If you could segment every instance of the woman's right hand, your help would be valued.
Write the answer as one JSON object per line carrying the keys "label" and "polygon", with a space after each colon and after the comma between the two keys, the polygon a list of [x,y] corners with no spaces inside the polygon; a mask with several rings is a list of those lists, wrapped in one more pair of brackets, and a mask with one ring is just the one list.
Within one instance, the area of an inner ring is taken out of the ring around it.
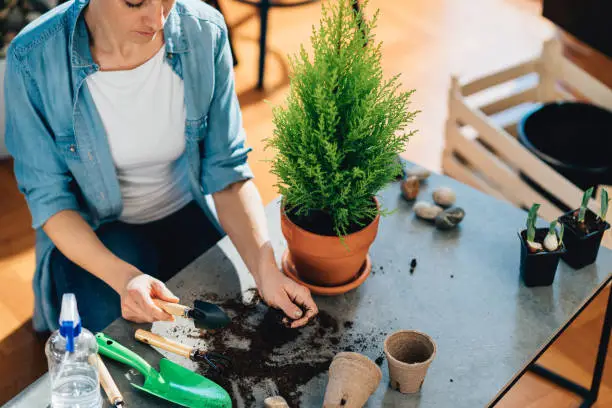
{"label": "woman's right hand", "polygon": [[153,301],[153,299],[160,299],[168,302],[177,303],[179,299],[167,288],[163,282],[149,275],[141,273],[130,279],[125,286],[124,290],[120,293],[122,314],[122,318],[138,323],[145,323],[157,321],[173,321],[174,317],[161,309]]}

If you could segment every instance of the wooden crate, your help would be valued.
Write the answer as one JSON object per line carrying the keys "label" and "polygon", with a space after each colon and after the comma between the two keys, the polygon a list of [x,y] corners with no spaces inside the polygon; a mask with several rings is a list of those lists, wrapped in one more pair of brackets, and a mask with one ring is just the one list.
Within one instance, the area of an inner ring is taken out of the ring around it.
{"label": "wooden crate", "polygon": [[[541,204],[539,215],[549,221],[558,217],[563,211],[524,181],[521,174],[526,176],[545,189],[558,200],[571,208],[579,208],[583,192],[573,184],[522,146],[517,139],[516,125],[521,116],[529,109],[546,102],[581,99],[612,110],[612,91],[565,57],[559,40],[553,39],[544,43],[541,54],[537,57],[496,73],[465,83],[455,76],[451,78],[445,146],[442,161],[443,172],[448,175],[493,196],[509,201],[519,207],[527,208],[536,202]],[[595,211],[599,211],[599,201],[591,200],[589,207]]]}

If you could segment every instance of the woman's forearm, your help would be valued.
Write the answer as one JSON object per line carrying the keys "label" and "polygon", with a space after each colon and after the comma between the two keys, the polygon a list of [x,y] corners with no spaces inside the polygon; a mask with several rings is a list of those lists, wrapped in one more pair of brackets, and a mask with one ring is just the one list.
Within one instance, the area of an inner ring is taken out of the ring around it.
{"label": "woman's forearm", "polygon": [[77,212],[68,210],[59,212],[51,217],[42,228],[57,247],[66,257],[79,266],[104,281],[117,292],[121,293],[132,278],[141,274],[139,270],[113,254],[98,238],[93,230]]}
{"label": "woman's forearm", "polygon": [[257,189],[251,180],[243,182],[235,183],[226,189],[213,195],[220,223],[236,247],[248,268],[257,281],[262,271],[258,270],[263,257],[270,258],[270,262],[274,260],[274,255],[269,239],[267,223],[261,198]]}

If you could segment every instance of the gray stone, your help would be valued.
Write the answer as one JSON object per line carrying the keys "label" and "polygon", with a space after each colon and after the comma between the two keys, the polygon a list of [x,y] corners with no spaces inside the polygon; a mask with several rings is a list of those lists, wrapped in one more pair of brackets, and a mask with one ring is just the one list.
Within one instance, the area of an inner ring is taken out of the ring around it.
{"label": "gray stone", "polygon": [[435,219],[443,210],[442,208],[434,204],[424,201],[419,201],[413,205],[413,210],[418,218],[431,221]]}
{"label": "gray stone", "polygon": [[418,181],[423,181],[429,178],[431,174],[430,170],[428,170],[420,166],[415,165],[405,170],[406,176],[407,177],[415,176],[420,180]]}
{"label": "gray stone", "polygon": [[465,212],[462,208],[454,207],[455,208],[450,208],[438,214],[435,219],[435,224],[437,228],[442,230],[446,230],[454,228],[462,221],[465,216]]}
{"label": "gray stone", "polygon": [[445,207],[450,207],[455,204],[456,199],[456,195],[452,189],[448,187],[439,187],[433,191],[432,195],[434,202],[440,206]]}

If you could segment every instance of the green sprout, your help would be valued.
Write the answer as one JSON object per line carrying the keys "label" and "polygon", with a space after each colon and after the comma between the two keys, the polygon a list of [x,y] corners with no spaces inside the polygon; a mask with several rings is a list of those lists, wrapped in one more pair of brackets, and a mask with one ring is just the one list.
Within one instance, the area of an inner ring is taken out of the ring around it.
{"label": "green sprout", "polygon": [[584,221],[585,216],[588,203],[591,197],[594,189],[595,188],[591,187],[585,191],[583,195],[582,202],[579,212],[578,221],[579,223],[583,223]]}
{"label": "green sprout", "polygon": [[602,221],[605,221],[608,208],[609,199],[607,190],[603,187],[601,194],[601,202],[600,217]]}
{"label": "green sprout", "polygon": [[556,228],[557,222],[558,221],[554,220],[550,223],[549,228],[548,236],[549,235],[556,235]]}
{"label": "green sprout", "polygon": [[537,218],[537,214],[540,204],[534,203],[530,209],[528,215],[526,224],[527,228],[527,242],[534,242],[535,238],[535,225]]}
{"label": "green sprout", "polygon": [[564,225],[562,222],[560,225],[560,230],[558,234],[558,236],[559,246],[562,246],[563,242],[564,230]]}

